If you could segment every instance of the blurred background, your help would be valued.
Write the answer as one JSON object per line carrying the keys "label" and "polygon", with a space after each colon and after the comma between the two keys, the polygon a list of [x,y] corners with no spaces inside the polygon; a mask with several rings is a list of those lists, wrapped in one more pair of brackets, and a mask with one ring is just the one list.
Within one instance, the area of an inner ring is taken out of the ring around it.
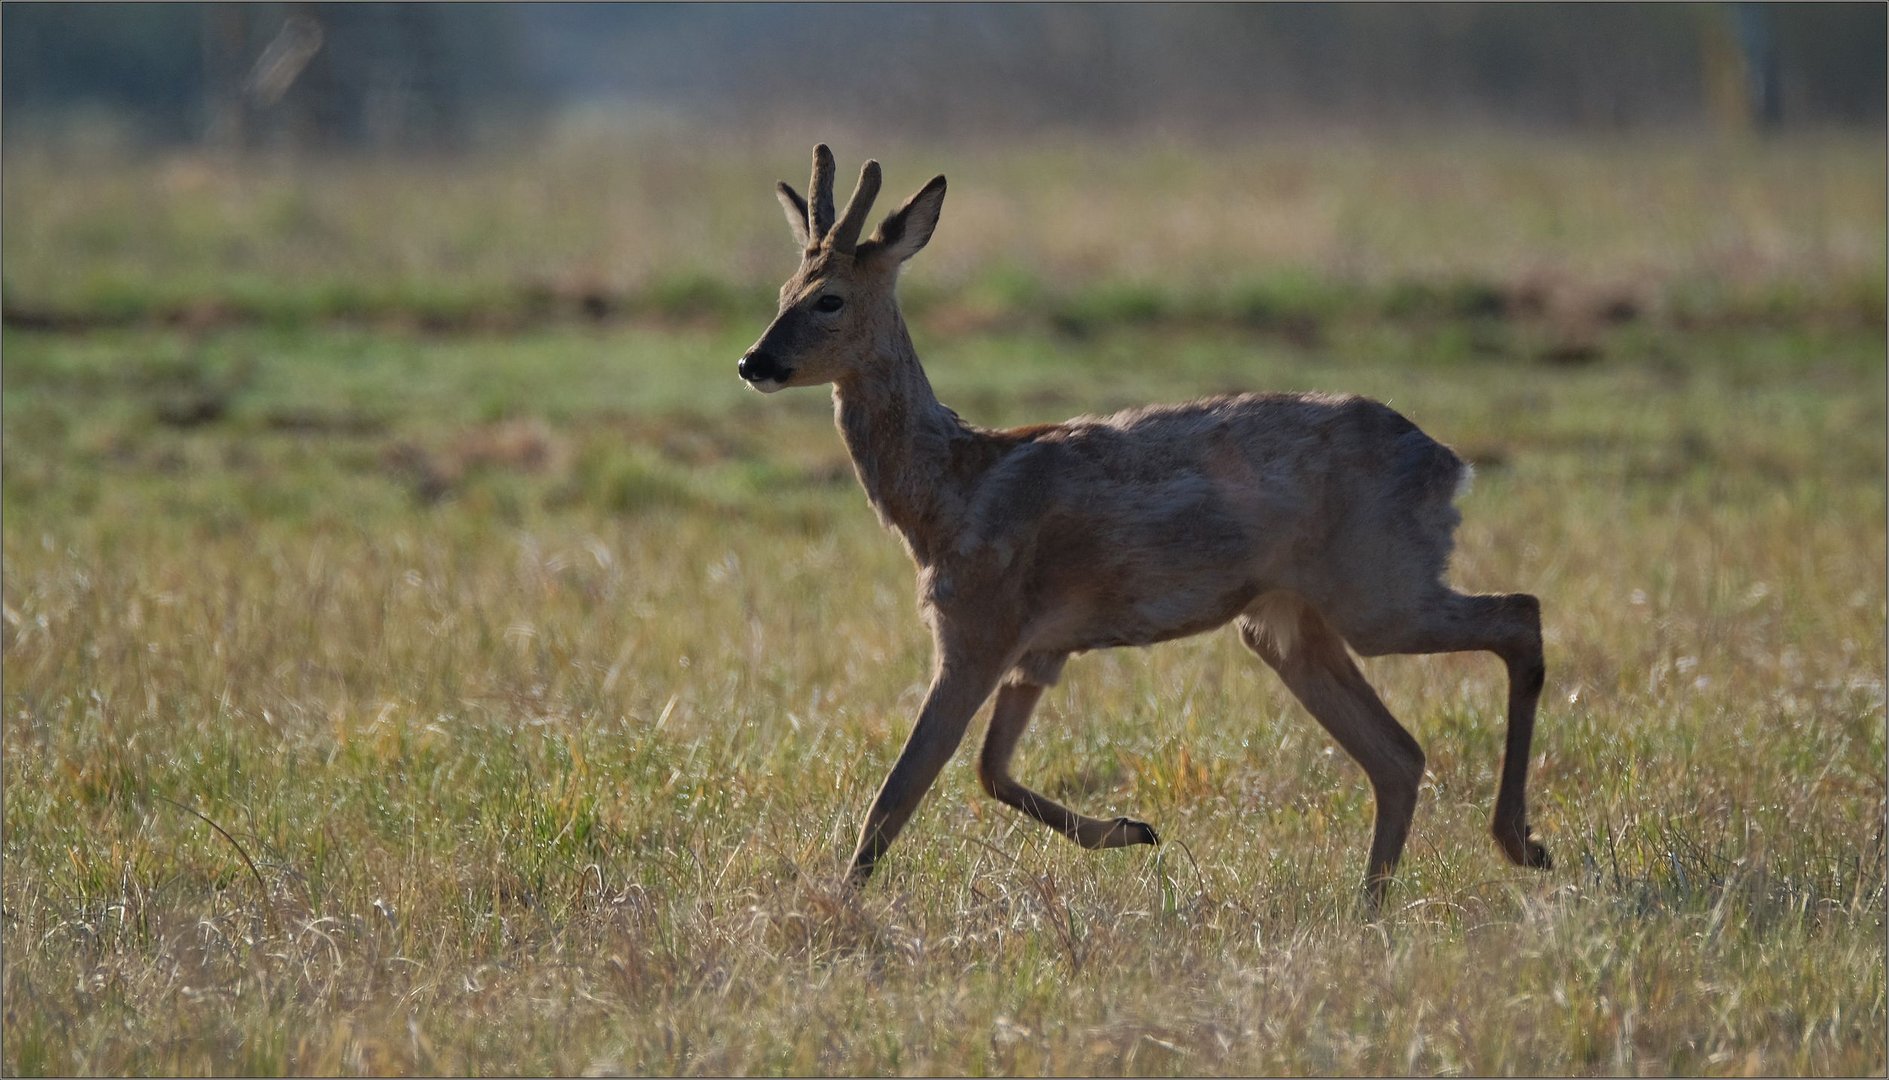
{"label": "blurred background", "polygon": [[1148,131],[1246,135],[1286,126],[1476,123],[1561,130],[1770,129],[1881,124],[1884,107],[1884,8],[1874,4],[833,5],[363,4],[293,3],[128,5],[18,3],[4,16],[4,118],[10,139],[56,131],[77,117],[114,122],[138,145],[204,143],[234,147],[341,147],[370,150],[449,149],[528,136],[576,112],[607,109],[625,124],[661,118],[758,131],[808,118],[898,127],[916,136]]}

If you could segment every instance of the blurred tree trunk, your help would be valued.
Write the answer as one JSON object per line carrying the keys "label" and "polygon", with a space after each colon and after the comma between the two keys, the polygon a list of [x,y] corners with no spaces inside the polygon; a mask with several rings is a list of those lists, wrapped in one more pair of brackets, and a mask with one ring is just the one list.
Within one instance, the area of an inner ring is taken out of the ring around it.
{"label": "blurred tree trunk", "polygon": [[1748,110],[1759,126],[1768,129],[1780,126],[1782,119],[1779,68],[1779,54],[1770,3],[1744,2],[1734,5],[1737,34],[1742,56]]}
{"label": "blurred tree trunk", "polygon": [[248,67],[250,12],[248,4],[218,3],[204,6],[203,37],[207,125],[206,140],[214,148],[228,152],[242,152],[249,149],[252,131],[244,88]]}
{"label": "blurred tree trunk", "polygon": [[1716,5],[1699,8],[1705,97],[1711,116],[1722,131],[1744,134],[1778,127],[1782,121],[1778,51],[1769,4],[1748,2]]}

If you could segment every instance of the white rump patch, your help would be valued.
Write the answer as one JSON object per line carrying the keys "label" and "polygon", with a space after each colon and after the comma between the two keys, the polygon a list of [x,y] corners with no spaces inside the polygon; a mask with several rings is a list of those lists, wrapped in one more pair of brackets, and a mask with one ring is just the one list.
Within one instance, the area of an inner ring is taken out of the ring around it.
{"label": "white rump patch", "polygon": [[1461,499],[1470,493],[1475,477],[1475,467],[1470,463],[1463,460],[1461,471],[1458,477],[1452,499]]}

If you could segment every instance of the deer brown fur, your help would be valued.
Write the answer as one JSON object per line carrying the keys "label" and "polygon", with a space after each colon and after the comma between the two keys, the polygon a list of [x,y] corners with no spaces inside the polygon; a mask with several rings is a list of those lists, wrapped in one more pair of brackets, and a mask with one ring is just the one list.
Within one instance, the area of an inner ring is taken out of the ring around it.
{"label": "deer brown fur", "polygon": [[1547,868],[1550,856],[1532,836],[1524,805],[1529,746],[1544,673],[1538,601],[1528,594],[1462,595],[1443,582],[1458,516],[1452,501],[1469,474],[1462,459],[1385,405],[1356,397],[1292,394],[1226,396],[1003,431],[969,425],[935,398],[898,308],[895,285],[901,265],[929,241],[942,205],[946,179],[936,176],[864,240],[858,239],[881,175],[869,161],[843,214],[833,214],[833,157],[819,145],[807,200],[781,182],[777,191],[804,258],[781,289],[778,315],[738,365],[741,377],[760,391],[832,383],[838,427],[872,507],[903,538],[918,568],[918,596],[936,643],[932,683],[909,739],[868,812],[850,868],[862,883],[904,825],[988,697],[997,696],[977,773],[986,792],[1091,849],[1159,842],[1152,826],[1129,818],[1095,819],[1069,809],[1014,780],[1008,764],[1038,700],[1073,652],[1146,645],[1238,622],[1240,636],[1367,773],[1377,804],[1364,896],[1375,909],[1403,850],[1425,763],[1420,746],[1380,702],[1350,656],[1488,650],[1504,660],[1509,676],[1507,739],[1492,831],[1505,855],[1518,864]]}

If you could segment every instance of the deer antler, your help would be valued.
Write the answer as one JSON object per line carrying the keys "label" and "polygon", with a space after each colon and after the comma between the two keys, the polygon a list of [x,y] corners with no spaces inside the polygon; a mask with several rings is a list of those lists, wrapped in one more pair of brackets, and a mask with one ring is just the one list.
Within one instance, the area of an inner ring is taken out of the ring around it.
{"label": "deer antler", "polygon": [[863,165],[856,188],[826,243],[831,249],[841,253],[852,254],[881,184],[880,165],[874,160],[868,160]]}
{"label": "deer antler", "polygon": [[810,240],[814,243],[821,243],[833,227],[835,218],[833,191],[835,168],[834,158],[829,148],[823,143],[814,147],[812,171],[808,194]]}

